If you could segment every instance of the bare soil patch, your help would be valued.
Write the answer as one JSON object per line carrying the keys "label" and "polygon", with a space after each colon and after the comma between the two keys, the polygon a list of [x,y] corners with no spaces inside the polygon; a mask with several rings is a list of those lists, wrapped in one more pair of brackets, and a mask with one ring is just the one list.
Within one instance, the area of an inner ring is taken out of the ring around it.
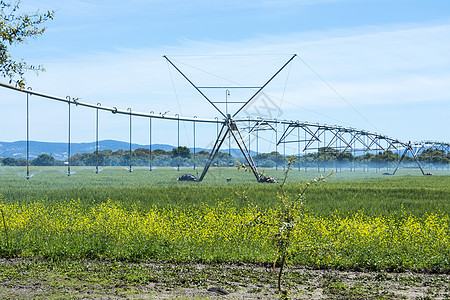
{"label": "bare soil patch", "polygon": [[[275,277],[270,266],[250,264],[209,264],[187,263],[145,262],[136,263],[112,261],[91,261],[87,260],[57,261],[34,259],[0,259],[0,299],[7,299],[274,299],[278,297]],[[284,285],[289,287],[291,298],[296,299],[450,299],[450,276],[446,274],[433,274],[409,272],[398,273],[378,272],[365,272],[330,270],[317,270],[291,266],[287,269],[284,279]]]}

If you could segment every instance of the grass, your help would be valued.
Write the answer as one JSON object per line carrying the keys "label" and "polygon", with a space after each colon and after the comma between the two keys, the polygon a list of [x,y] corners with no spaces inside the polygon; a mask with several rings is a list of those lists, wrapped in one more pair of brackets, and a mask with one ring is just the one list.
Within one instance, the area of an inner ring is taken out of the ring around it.
{"label": "grass", "polygon": [[[96,175],[93,168],[71,168],[75,173],[68,177],[63,167],[49,167],[31,168],[35,175],[29,180],[25,180],[25,169],[20,167],[2,167],[0,171],[0,193],[3,197],[3,203],[28,203],[37,201],[48,204],[56,204],[66,200],[78,199],[87,206],[108,200],[117,201],[125,207],[137,206],[145,211],[155,205],[159,207],[189,207],[204,203],[214,205],[218,200],[229,199],[238,207],[242,204],[238,195],[243,192],[261,207],[269,208],[273,207],[278,190],[276,185],[256,183],[252,174],[229,168],[212,168],[202,183],[184,182],[177,182],[176,178],[185,173],[195,173],[191,168],[178,171],[172,168],[158,168],[151,172],[144,168],[138,168],[130,174],[124,167],[108,167]],[[318,215],[327,216],[337,212],[352,214],[363,210],[366,215],[373,216],[379,215],[390,216],[395,215],[402,207],[413,215],[421,216],[427,213],[450,213],[450,172],[440,171],[444,175],[428,176],[413,176],[408,174],[419,174],[417,170],[400,170],[398,176],[383,176],[381,172],[338,172],[324,184],[311,189],[307,196],[307,208]],[[286,188],[289,193],[295,193],[295,183],[301,180],[310,179],[321,174],[315,169],[307,172],[292,170]],[[277,178],[282,177],[283,170],[263,170],[268,174]],[[225,182],[228,177],[232,178],[231,182]]]}
{"label": "grass", "polygon": [[[111,260],[139,261],[152,260],[178,262],[238,263],[243,262],[263,264],[273,262],[274,249],[267,237],[274,228],[270,226],[250,226],[259,212],[239,195],[243,193],[266,212],[267,224],[274,217],[273,204],[278,191],[276,185],[255,183],[251,174],[231,169],[212,169],[203,183],[176,183],[177,176],[192,170],[157,169],[151,172],[142,168],[130,173],[120,168],[106,168],[96,175],[91,168],[73,168],[74,172],[69,178],[63,168],[42,168],[29,180],[24,179],[24,168],[4,168],[0,170],[0,192],[11,244],[7,246],[3,226],[0,227],[0,257],[36,257],[59,260]],[[411,170],[403,170],[403,175],[387,177],[375,172],[340,172],[326,184],[314,187],[307,195],[307,213],[294,235],[291,263],[304,266],[366,270],[423,270],[450,273],[450,176],[410,176]],[[288,193],[296,193],[296,181],[318,175],[316,170],[308,172],[293,171],[286,189]],[[281,177],[282,170],[266,170],[267,174]],[[331,286],[330,290],[341,293],[345,286]],[[233,181],[226,183],[226,177],[231,177]]]}

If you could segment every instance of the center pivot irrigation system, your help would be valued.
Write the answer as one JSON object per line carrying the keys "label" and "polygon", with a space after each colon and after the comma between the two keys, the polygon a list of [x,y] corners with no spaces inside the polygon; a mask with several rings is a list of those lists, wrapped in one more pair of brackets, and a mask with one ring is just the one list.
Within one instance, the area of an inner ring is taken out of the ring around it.
{"label": "center pivot irrigation system", "polygon": [[[98,141],[99,122],[98,115],[99,110],[108,111],[114,114],[129,115],[130,145],[130,173],[132,169],[131,152],[132,116],[149,118],[149,158],[150,172],[152,168],[152,119],[164,119],[178,122],[178,147],[180,138],[180,121],[193,123],[194,133],[194,161],[195,159],[195,126],[196,122],[216,124],[217,130],[217,136],[207,162],[198,181],[202,181],[211,165],[216,158],[226,138],[233,138],[258,182],[267,182],[271,179],[258,172],[257,167],[250,153],[250,135],[254,136],[256,140],[256,150],[258,154],[258,139],[260,131],[269,130],[274,132],[276,141],[276,151],[281,144],[285,150],[286,144],[296,144],[299,158],[302,152],[311,151],[319,151],[319,149],[334,149],[340,152],[363,153],[378,151],[392,151],[403,152],[392,175],[396,173],[403,159],[409,152],[419,167],[423,175],[428,175],[424,171],[417,157],[420,153],[429,148],[438,149],[450,153],[450,143],[433,141],[415,142],[404,142],[381,134],[340,126],[296,121],[258,118],[237,118],[238,114],[260,95],[264,88],[287,66],[298,56],[294,54],[290,59],[261,86],[196,86],[167,56],[163,56],[172,67],[189,82],[206,101],[215,108],[222,118],[208,119],[184,117],[161,114],[139,112],[133,111],[129,108],[125,110],[114,107],[103,106],[99,103],[93,104],[82,102],[68,96],[64,98],[50,95],[29,89],[22,89],[9,84],[0,83],[0,87],[9,89],[26,94],[27,104],[27,179],[30,179],[29,166],[29,99],[30,95],[67,103],[68,107],[68,166],[67,175],[70,175],[71,126],[70,111],[72,105],[96,109],[96,173],[98,173],[98,154],[99,150]],[[210,89],[222,89],[228,93],[230,89],[238,89],[252,89],[257,91],[248,100],[244,101],[214,101],[207,97],[203,90]],[[242,104],[233,112],[229,112],[228,104]],[[225,111],[219,108],[217,104],[225,104]],[[245,137],[242,132],[248,133]],[[249,143],[245,143],[247,138]]]}

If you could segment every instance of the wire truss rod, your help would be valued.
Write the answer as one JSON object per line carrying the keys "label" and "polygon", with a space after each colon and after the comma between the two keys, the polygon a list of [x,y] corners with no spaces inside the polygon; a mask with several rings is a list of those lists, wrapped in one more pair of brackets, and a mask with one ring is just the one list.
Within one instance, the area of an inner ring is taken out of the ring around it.
{"label": "wire truss rod", "polygon": [[[365,151],[370,151],[381,150],[385,151],[391,148],[397,149],[399,144],[402,147],[406,147],[407,143],[379,134],[357,129],[338,126],[322,125],[321,124],[287,121],[288,125],[280,138],[277,142],[277,144],[293,143],[305,143],[304,151],[318,149],[313,146],[318,143],[327,142],[323,147],[326,148],[336,148],[336,142],[343,143],[345,146],[338,147],[344,151],[356,150]],[[306,140],[300,133],[294,134],[299,131],[294,131],[295,128],[299,128],[305,132]],[[331,133],[331,139],[325,141],[322,137],[327,133]],[[383,146],[380,141],[383,140],[387,142],[388,146]]]}
{"label": "wire truss rod", "polygon": [[443,151],[448,154],[449,152],[450,154],[450,143],[443,142],[429,141],[423,141],[419,142],[411,143],[411,147],[415,149],[415,154],[418,155],[422,153],[426,150],[430,149],[434,150]]}

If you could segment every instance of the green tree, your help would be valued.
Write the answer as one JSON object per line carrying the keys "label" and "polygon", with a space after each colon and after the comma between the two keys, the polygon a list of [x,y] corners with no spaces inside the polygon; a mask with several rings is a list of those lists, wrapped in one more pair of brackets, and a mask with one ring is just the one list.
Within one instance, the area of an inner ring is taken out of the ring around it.
{"label": "green tree", "polygon": [[342,162],[350,162],[354,160],[354,157],[352,153],[348,151],[343,151],[338,154],[337,159]]}
{"label": "green tree", "polygon": [[43,34],[45,30],[43,24],[50,19],[53,19],[54,11],[48,11],[43,14],[36,12],[29,14],[20,13],[19,10],[20,1],[13,2],[0,0],[0,72],[4,77],[9,78],[9,83],[14,83],[21,87],[25,87],[25,81],[24,74],[26,70],[43,71],[42,67],[30,65],[23,60],[17,61],[11,57],[10,52],[8,47],[23,43],[27,41],[27,39],[36,37]]}
{"label": "green tree", "polygon": [[450,162],[448,156],[444,150],[429,148],[425,150],[418,156],[420,160],[428,163],[443,164],[447,164]]}
{"label": "green tree", "polygon": [[14,158],[8,157],[6,159],[5,157],[2,161],[2,164],[5,166],[14,166],[16,162],[16,160]]}
{"label": "green tree", "polygon": [[[274,207],[275,216],[269,223],[262,221],[264,216],[267,216],[267,211],[261,210],[256,204],[251,203],[255,209],[256,213],[255,217],[249,225],[253,223],[257,225],[270,226],[277,228],[273,233],[268,236],[276,250],[275,260],[273,266],[274,271],[278,258],[282,258],[279,264],[280,269],[278,276],[278,288],[280,295],[280,299],[288,299],[288,291],[282,289],[281,282],[284,267],[292,251],[291,246],[292,236],[298,226],[302,221],[305,214],[305,201],[306,193],[311,186],[324,181],[333,174],[331,173],[325,177],[321,175],[318,178],[304,182],[301,182],[295,187],[296,191],[295,196],[290,195],[287,191],[285,187],[289,173],[295,161],[291,156],[286,165],[286,170],[284,173],[284,177],[278,185],[279,189],[277,200]],[[238,169],[250,170],[244,164],[240,164]],[[241,196],[242,200],[249,201],[244,191]],[[258,174],[261,176],[266,176],[261,173]],[[278,152],[271,152],[273,154]]]}
{"label": "green tree", "polygon": [[398,154],[391,152],[393,151],[387,150],[383,152],[379,152],[379,153],[375,155],[375,159],[379,159],[380,161],[389,163],[390,162],[394,162],[398,160],[399,158]]}
{"label": "green tree", "polygon": [[166,155],[167,155],[171,152],[167,152],[161,149],[155,149],[157,150],[153,150],[152,153],[153,155],[157,156]]}
{"label": "green tree", "polygon": [[50,155],[44,153],[42,154],[41,154],[37,157],[31,161],[31,164],[35,166],[51,166],[55,165],[56,162],[54,157]]}
{"label": "green tree", "polygon": [[374,155],[371,153],[365,153],[364,155],[358,156],[357,161],[360,162],[369,162],[373,160],[375,160],[375,155]]}
{"label": "green tree", "polygon": [[23,158],[20,158],[16,159],[15,165],[18,166],[26,166],[27,164],[27,160]]}
{"label": "green tree", "polygon": [[172,156],[174,157],[178,157],[179,156],[183,158],[189,158],[190,154],[190,149],[184,146],[180,146],[177,148],[173,148],[172,152]]}
{"label": "green tree", "polygon": [[330,161],[334,160],[338,157],[339,153],[339,151],[333,148],[329,147],[322,147],[318,149],[318,151],[319,159],[323,161]]}

